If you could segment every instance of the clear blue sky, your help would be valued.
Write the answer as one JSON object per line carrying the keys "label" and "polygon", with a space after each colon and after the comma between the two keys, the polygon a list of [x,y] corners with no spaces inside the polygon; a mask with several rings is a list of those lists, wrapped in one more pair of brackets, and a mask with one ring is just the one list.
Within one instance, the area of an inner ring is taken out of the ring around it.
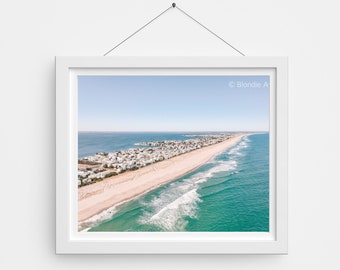
{"label": "clear blue sky", "polygon": [[78,115],[79,131],[269,131],[269,76],[264,76],[78,76]]}

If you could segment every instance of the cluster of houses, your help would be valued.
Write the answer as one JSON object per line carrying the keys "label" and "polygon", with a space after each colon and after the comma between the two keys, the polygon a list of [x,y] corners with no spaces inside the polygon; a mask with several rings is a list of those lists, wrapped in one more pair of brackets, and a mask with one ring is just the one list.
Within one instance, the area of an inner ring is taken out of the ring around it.
{"label": "cluster of houses", "polygon": [[93,183],[118,174],[131,170],[135,170],[145,166],[183,154],[200,148],[219,143],[232,137],[232,134],[220,134],[218,135],[208,135],[182,141],[178,140],[171,140],[151,142],[145,142],[137,143],[136,146],[141,146],[138,148],[133,148],[110,153],[104,152],[97,153],[96,155],[90,156],[83,158],[78,161],[78,186],[81,186]]}

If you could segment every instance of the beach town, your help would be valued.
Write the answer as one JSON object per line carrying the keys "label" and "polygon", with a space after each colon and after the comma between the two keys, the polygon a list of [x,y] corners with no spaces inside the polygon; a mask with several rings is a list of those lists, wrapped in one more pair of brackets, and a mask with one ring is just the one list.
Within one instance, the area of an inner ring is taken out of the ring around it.
{"label": "beach town", "polygon": [[139,148],[134,148],[112,152],[99,152],[95,155],[86,157],[78,160],[78,187],[88,185],[122,173],[139,169],[139,168],[183,154],[208,146],[220,143],[233,137],[235,135],[227,132],[222,134],[206,135],[199,135],[195,138],[182,141],[178,140],[171,140],[151,142],[142,142],[134,144]]}

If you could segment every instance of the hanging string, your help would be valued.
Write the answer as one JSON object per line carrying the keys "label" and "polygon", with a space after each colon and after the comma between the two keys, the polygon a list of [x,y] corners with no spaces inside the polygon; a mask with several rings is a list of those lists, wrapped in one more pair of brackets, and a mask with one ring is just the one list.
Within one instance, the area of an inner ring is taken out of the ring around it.
{"label": "hanging string", "polygon": [[133,33],[111,49],[102,56],[105,56],[114,50],[129,39],[135,35],[143,29],[161,16],[168,11],[173,8],[175,8],[191,19],[209,32],[216,37],[222,41],[237,52],[243,56],[246,56],[241,51],[237,49],[218,35],[208,28],[191,16],[183,10],[180,8],[174,3],[172,3],[172,5],[147,23]]}
{"label": "hanging string", "polygon": [[125,39],[111,49],[103,55],[105,56],[118,47],[129,39],[135,35],[143,29],[154,21],[165,13],[173,7],[171,6],[162,12],[157,16],[144,25],[140,28]]}
{"label": "hanging string", "polygon": [[229,43],[215,33],[211,30],[209,29],[201,23],[184,11],[180,8],[176,6],[175,6],[176,8],[188,17],[194,21],[202,27],[212,34],[216,37],[218,38],[230,47],[236,51],[243,56],[245,56],[245,54],[244,54]]}

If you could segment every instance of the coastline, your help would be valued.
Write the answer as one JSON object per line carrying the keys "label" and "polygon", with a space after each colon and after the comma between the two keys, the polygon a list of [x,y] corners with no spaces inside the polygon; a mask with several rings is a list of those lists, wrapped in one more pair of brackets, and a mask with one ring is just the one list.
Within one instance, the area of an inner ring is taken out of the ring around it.
{"label": "coastline", "polygon": [[128,171],[122,174],[111,177],[90,185],[80,187],[78,190],[78,223],[85,222],[95,216],[109,209],[134,199],[156,188],[174,180],[196,169],[204,164],[217,155],[238,143],[244,135],[248,135],[248,133],[244,133],[236,135],[232,138],[222,142],[199,149],[162,161],[153,164],[139,169],[135,171]]}

